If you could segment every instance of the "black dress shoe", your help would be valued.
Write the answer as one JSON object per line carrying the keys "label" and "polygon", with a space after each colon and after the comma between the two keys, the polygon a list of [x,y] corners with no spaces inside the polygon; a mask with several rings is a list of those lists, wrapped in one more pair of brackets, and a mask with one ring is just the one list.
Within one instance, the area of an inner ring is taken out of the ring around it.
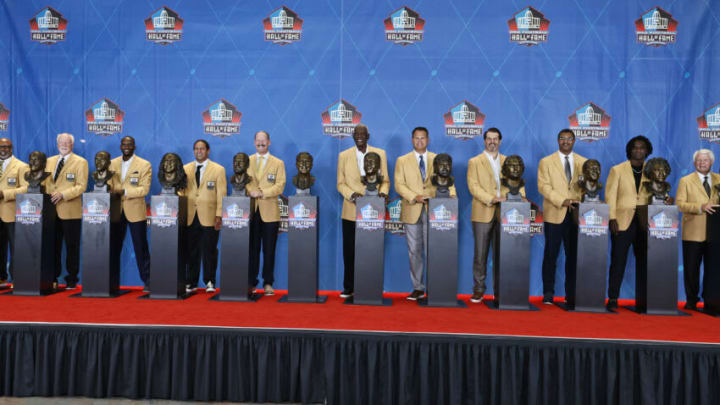
{"label": "black dress shoe", "polygon": [[617,299],[609,299],[606,307],[609,310],[617,309],[618,307],[618,303]]}
{"label": "black dress shoe", "polygon": [[684,305],[684,309],[689,310],[697,310],[697,303],[695,302],[689,302],[689,301]]}
{"label": "black dress shoe", "polygon": [[553,303],[553,297],[551,296],[544,296],[542,302],[547,305],[552,305]]}

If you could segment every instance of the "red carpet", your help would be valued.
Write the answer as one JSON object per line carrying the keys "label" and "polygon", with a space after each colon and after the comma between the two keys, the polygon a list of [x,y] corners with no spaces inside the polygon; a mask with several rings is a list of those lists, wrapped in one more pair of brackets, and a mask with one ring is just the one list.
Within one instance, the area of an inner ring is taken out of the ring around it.
{"label": "red carpet", "polygon": [[106,324],[163,325],[336,330],[437,333],[531,336],[602,339],[616,339],[720,343],[720,319],[692,311],[692,316],[663,316],[641,315],[621,308],[618,314],[569,313],[556,306],[542,305],[539,298],[530,299],[541,311],[504,311],[492,310],[483,305],[468,303],[468,296],[459,296],[468,304],[468,308],[434,308],[422,307],[404,299],[407,294],[385,294],[393,300],[393,305],[384,307],[344,305],[337,292],[330,292],[327,304],[293,304],[277,303],[283,292],[271,297],[264,297],[255,303],[244,303],[209,301],[211,295],[203,292],[181,301],[151,300],[136,299],[142,294],[137,288],[130,293],[114,299],[92,298],[70,298],[79,290],[67,291],[44,297],[14,296],[6,292],[0,295],[0,305],[3,309],[0,322],[40,322]]}

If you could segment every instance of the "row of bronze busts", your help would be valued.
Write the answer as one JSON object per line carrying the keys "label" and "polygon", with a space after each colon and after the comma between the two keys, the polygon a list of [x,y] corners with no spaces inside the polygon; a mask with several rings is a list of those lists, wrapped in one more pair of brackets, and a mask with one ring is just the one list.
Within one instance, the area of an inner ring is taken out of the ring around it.
{"label": "row of bronze busts", "polygon": [[[647,160],[644,170],[644,176],[650,180],[643,183],[643,187],[651,196],[650,203],[664,201],[668,198],[671,186],[666,180],[671,172],[670,164],[663,158],[658,157]],[[164,191],[174,193],[187,187],[187,179],[180,156],[175,153],[166,153],[162,158],[158,172],[158,178]],[[577,183],[581,190],[583,202],[600,202],[599,193],[603,186],[600,181],[601,169],[599,161],[590,158],[582,165],[582,172]],[[502,185],[509,189],[508,198],[517,200],[519,191],[525,184],[523,177],[525,166],[523,160],[519,155],[510,155],[505,160],[502,167]],[[449,154],[441,153],[434,158],[431,183],[438,188],[439,193],[444,194],[454,183],[452,172],[452,158]],[[45,171],[47,158],[43,152],[33,151],[28,158],[29,170],[24,176],[31,190],[39,190],[41,183],[51,174]],[[245,153],[239,152],[233,158],[233,174],[229,179],[235,193],[244,193],[246,185],[253,179],[248,173],[251,158]],[[310,173],[313,166],[313,156],[307,152],[299,152],[296,157],[296,167],[298,172],[292,179],[293,185],[299,190],[308,190],[314,184],[315,178]],[[365,174],[361,179],[368,191],[375,192],[383,180],[383,175],[380,171],[381,159],[377,153],[369,152],[364,156],[363,165]],[[95,171],[91,174],[97,188],[104,188],[115,173],[109,170],[111,157],[108,151],[99,151],[95,157]]]}

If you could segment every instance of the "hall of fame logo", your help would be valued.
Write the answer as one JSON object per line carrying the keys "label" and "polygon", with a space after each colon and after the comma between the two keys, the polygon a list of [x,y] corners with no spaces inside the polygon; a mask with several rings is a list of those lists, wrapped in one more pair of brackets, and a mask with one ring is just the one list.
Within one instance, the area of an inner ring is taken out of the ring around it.
{"label": "hall of fame logo", "polygon": [[402,201],[400,197],[396,197],[391,200],[387,206],[386,214],[385,219],[385,231],[392,234],[399,235],[405,235],[404,223],[400,221],[402,206]]}
{"label": "hall of fame logo", "polygon": [[506,233],[515,235],[524,234],[530,233],[530,218],[523,215],[515,208],[511,208],[513,209],[508,210],[505,214],[501,219],[501,227],[502,231]]}
{"label": "hall of fame logo", "polygon": [[151,206],[151,223],[156,226],[162,227],[163,228],[172,226],[177,224],[177,219],[178,213],[177,209],[169,206],[165,201],[161,201],[157,206]]}
{"label": "hall of fame logo", "polygon": [[269,13],[267,18],[263,19],[264,35],[265,41],[270,41],[275,44],[285,45],[294,42],[300,41],[302,34],[302,27],[303,21],[295,12],[284,6],[283,6]]}
{"label": "hall of fame logo", "polygon": [[50,45],[62,41],[66,41],[67,27],[68,21],[64,18],[61,13],[51,7],[46,7],[39,11],[34,17],[29,20],[31,33],[31,40],[44,44]]}
{"label": "hall of fame logo", "polygon": [[568,117],[570,126],[576,137],[579,140],[590,142],[602,139],[607,139],[609,135],[611,117],[601,108],[594,103],[590,102],[580,107],[572,114]]}
{"label": "hall of fame logo", "polygon": [[181,40],[183,31],[182,29],[184,21],[176,12],[166,7],[162,7],[152,13],[148,18],[144,20],[146,31],[146,40],[162,45],[167,45]]}
{"label": "hall of fame logo", "polygon": [[593,237],[606,235],[608,231],[608,218],[601,215],[594,209],[591,209],[583,213],[579,217],[578,226],[580,234],[587,235]]}
{"label": "hall of fame logo", "polygon": [[361,121],[362,115],[357,108],[343,99],[342,99],[327,108],[321,115],[322,119],[323,133],[338,138],[352,136],[354,129]]}
{"label": "hall of fame logo", "polygon": [[[701,116],[697,118],[699,135],[700,139],[718,143],[720,142],[720,103],[718,103],[706,110]],[[0,120],[2,117],[2,113],[0,113]]]}
{"label": "hall of fame logo", "polygon": [[307,229],[316,227],[317,215],[317,211],[306,206],[303,202],[299,202],[292,207],[289,211],[289,218],[288,216],[289,227],[296,229]]}
{"label": "hall of fame logo", "polygon": [[676,238],[679,230],[677,218],[669,215],[664,210],[648,219],[648,231],[649,235],[657,239],[667,239]]}
{"label": "hall of fame logo", "polygon": [[676,41],[678,21],[673,18],[668,12],[659,7],[655,7],[642,14],[640,18],[635,21],[636,33],[637,42],[656,47],[663,46]]}
{"label": "hall of fame logo", "polygon": [[444,204],[441,204],[436,207],[429,213],[428,218],[429,226],[433,229],[441,231],[446,231],[453,230],[457,228],[457,214],[446,208]]}
{"label": "hall of fame logo", "polygon": [[238,133],[241,126],[241,121],[242,113],[238,111],[236,106],[224,99],[220,99],[210,106],[202,113],[204,132],[211,135],[221,137],[225,137]]}
{"label": "hall of fame logo", "polygon": [[389,17],[384,20],[386,37],[386,41],[390,41],[404,46],[422,41],[423,37],[425,20],[420,17],[419,13],[405,6],[392,12]]}
{"label": "hall of fame logo", "polygon": [[40,223],[41,215],[41,207],[39,203],[31,198],[28,198],[16,205],[16,222],[26,225],[30,225]]}
{"label": "hall of fame logo", "polygon": [[385,215],[377,209],[370,204],[367,204],[361,208],[357,216],[356,221],[356,226],[360,229],[371,231],[381,230],[384,229]]}
{"label": "hall of fame logo", "polygon": [[104,202],[99,200],[95,198],[92,198],[86,201],[83,201],[82,222],[92,224],[102,224],[108,222],[109,207]]}
{"label": "hall of fame logo", "polygon": [[8,131],[9,123],[10,110],[6,108],[4,104],[0,103],[0,131]]}
{"label": "hall of fame logo", "polygon": [[532,7],[526,7],[518,12],[507,22],[509,27],[510,41],[519,44],[529,46],[537,45],[542,42],[547,42],[548,38],[548,30],[550,22],[542,13]]}
{"label": "hall of fame logo", "polygon": [[283,194],[280,194],[277,201],[280,213],[280,223],[279,232],[284,233],[288,232],[289,228],[289,202],[288,197]]}
{"label": "hall of fame logo", "polygon": [[124,112],[120,110],[117,104],[106,98],[102,98],[96,102],[85,112],[86,120],[86,127],[88,132],[106,136],[122,132],[123,124]]}
{"label": "hall of fame logo", "polygon": [[486,116],[477,107],[466,100],[463,101],[450,108],[448,112],[443,115],[445,123],[446,136],[451,136],[457,139],[461,139],[465,140],[482,135],[483,131],[484,121]]}
{"label": "hall of fame logo", "polygon": [[250,218],[250,211],[246,209],[241,208],[238,204],[234,203],[222,208],[223,212],[222,221],[223,226],[230,229],[240,229],[245,228],[249,226]]}

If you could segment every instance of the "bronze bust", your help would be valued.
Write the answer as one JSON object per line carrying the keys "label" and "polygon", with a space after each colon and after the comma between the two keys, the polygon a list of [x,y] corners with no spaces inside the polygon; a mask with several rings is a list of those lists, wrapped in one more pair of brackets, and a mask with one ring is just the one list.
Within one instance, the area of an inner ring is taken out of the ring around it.
{"label": "bronze bust", "polygon": [[669,192],[671,188],[671,184],[665,181],[671,171],[669,163],[663,158],[658,157],[647,160],[644,170],[644,175],[651,181],[645,181],[642,185],[647,192],[650,193],[648,204],[665,204],[665,202],[669,197]]}
{"label": "bronze bust", "polygon": [[525,167],[522,158],[518,155],[509,155],[504,162],[501,171],[502,176],[501,185],[506,187],[510,190],[505,197],[509,200],[521,200],[522,198],[520,190],[525,184],[524,180],[522,177]]}
{"label": "bronze bust", "polygon": [[233,188],[232,195],[245,195],[245,187],[252,179],[247,172],[250,162],[249,157],[246,153],[240,152],[235,155],[233,159],[233,170],[234,174],[230,177],[230,182]]}
{"label": "bronze bust", "polygon": [[30,153],[28,160],[29,171],[25,173],[24,178],[28,183],[28,193],[44,193],[44,187],[40,184],[51,174],[45,171],[47,159],[46,155],[43,152],[35,151]]}
{"label": "bronze bust", "polygon": [[310,187],[314,184],[315,178],[310,173],[313,166],[313,156],[308,152],[300,152],[296,157],[296,166],[298,174],[294,176],[292,180],[293,184],[297,189],[299,194],[304,194],[309,193]]}
{"label": "bronze bust", "polygon": [[92,176],[95,183],[94,187],[95,191],[108,191],[108,186],[107,184],[111,179],[115,172],[109,170],[111,156],[108,151],[99,151],[95,156],[95,171],[93,171]]}
{"label": "bronze bust", "polygon": [[162,158],[158,172],[158,177],[163,189],[161,194],[175,194],[180,190],[186,189],[187,183],[187,177],[183,167],[181,158],[176,153],[166,153]]}
{"label": "bronze bust", "polygon": [[593,159],[589,159],[582,165],[582,175],[579,176],[578,185],[580,187],[582,195],[581,202],[600,202],[599,194],[604,185],[599,181],[601,173],[601,167],[599,161]]}
{"label": "bronze bust", "polygon": [[436,155],[433,161],[433,174],[431,177],[431,184],[437,188],[436,195],[438,197],[449,197],[449,188],[454,185],[454,177],[451,175],[452,171],[452,157],[448,154],[442,153],[437,155]]}
{"label": "bronze bust", "polygon": [[383,175],[380,173],[381,159],[378,153],[373,152],[369,152],[364,156],[363,165],[366,174],[360,178],[362,182],[366,187],[367,195],[377,195],[378,191],[378,186],[383,182]]}

